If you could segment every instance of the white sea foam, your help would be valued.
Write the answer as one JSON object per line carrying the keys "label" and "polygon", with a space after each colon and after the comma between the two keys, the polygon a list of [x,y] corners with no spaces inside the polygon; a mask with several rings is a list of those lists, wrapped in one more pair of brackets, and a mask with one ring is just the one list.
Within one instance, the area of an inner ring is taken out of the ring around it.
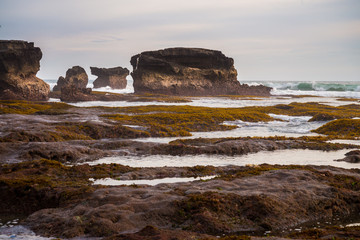
{"label": "white sea foam", "polygon": [[331,91],[305,91],[286,89],[273,89],[271,92],[272,95],[310,95],[324,97],[334,97],[353,98],[360,99],[360,92],[353,92],[345,91],[347,92]]}
{"label": "white sea foam", "polygon": [[127,81],[127,85],[125,89],[112,89],[110,86],[98,88],[94,88],[93,87],[93,83],[89,83],[87,87],[89,88],[93,88],[93,90],[93,91],[97,91],[113,93],[125,94],[126,93],[134,93],[133,82],[133,80],[131,76],[130,75],[126,77]]}
{"label": "white sea foam", "polygon": [[245,83],[252,86],[260,85],[264,85],[272,88],[271,94],[276,95],[310,95],[326,97],[340,97],[355,98],[360,99],[360,81],[356,81],[351,82],[347,81],[327,82],[315,81],[308,82],[290,81],[268,81],[246,82]]}

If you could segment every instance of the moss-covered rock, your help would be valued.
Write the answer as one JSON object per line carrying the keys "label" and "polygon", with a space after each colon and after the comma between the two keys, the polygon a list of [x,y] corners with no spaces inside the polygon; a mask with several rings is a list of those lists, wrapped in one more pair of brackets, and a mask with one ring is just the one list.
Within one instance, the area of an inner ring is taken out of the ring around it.
{"label": "moss-covered rock", "polygon": [[252,122],[265,121],[269,121],[273,119],[267,114],[256,111],[246,110],[239,108],[213,108],[203,107],[181,106],[143,106],[139,107],[132,107],[113,109],[111,111],[123,113],[101,115],[104,117],[117,121],[122,124],[129,124],[138,125],[149,128],[149,131],[152,136],[189,136],[191,131],[196,132],[203,131],[229,130],[237,127],[221,124],[225,121],[229,121],[240,120]]}
{"label": "moss-covered rock", "polygon": [[345,138],[349,139],[358,138],[360,137],[360,119],[339,119],[330,122],[326,124],[315,130],[313,131],[320,134],[324,134],[335,138]]}
{"label": "moss-covered rock", "polygon": [[57,161],[47,160],[39,160],[14,164],[8,164],[0,165],[0,194],[2,199],[0,202],[0,214],[7,213],[17,213],[28,214],[43,208],[51,208],[64,206],[71,202],[76,201],[82,198],[96,189],[96,187],[92,186],[89,178],[99,178],[115,176],[128,171],[133,171],[134,169],[120,165],[115,164],[107,165],[105,164],[92,167],[88,165],[80,165],[71,167],[63,165]]}
{"label": "moss-covered rock", "polygon": [[52,114],[56,114],[56,112],[60,112],[65,113],[67,109],[71,108],[73,107],[64,103],[59,103],[39,102],[35,102],[16,100],[3,100],[1,101],[0,102],[0,114],[32,114],[36,113],[43,114],[47,112]]}

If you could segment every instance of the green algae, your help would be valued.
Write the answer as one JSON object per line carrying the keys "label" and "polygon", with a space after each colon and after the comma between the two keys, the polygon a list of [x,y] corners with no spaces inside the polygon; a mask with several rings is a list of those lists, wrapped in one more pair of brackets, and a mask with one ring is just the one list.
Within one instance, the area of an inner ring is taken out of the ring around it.
{"label": "green algae", "polygon": [[132,107],[112,109],[112,111],[121,112],[122,114],[118,113],[114,114],[105,114],[101,116],[118,122],[122,124],[128,124],[137,125],[149,128],[150,136],[191,136],[190,132],[209,131],[222,131],[236,128],[236,126],[230,126],[221,124],[225,121],[232,121],[239,120],[253,122],[273,120],[269,115],[255,111],[251,111],[238,108],[214,108],[202,107],[180,106],[142,106],[140,107]]}
{"label": "green algae", "polygon": [[333,138],[341,138],[350,139],[359,138],[360,136],[360,119],[338,119],[325,124],[317,129],[312,131],[314,132],[327,135]]}
{"label": "green algae", "polygon": [[96,166],[90,166],[86,164],[74,166],[66,166],[56,161],[43,159],[13,164],[6,164],[0,165],[0,193],[2,197],[0,204],[0,213],[7,213],[5,212],[15,213],[19,212],[24,213],[30,213],[43,208],[58,207],[81,198],[90,193],[101,186],[94,186],[88,178],[101,178],[118,176],[123,173],[136,170],[129,167],[116,164],[104,164]]}
{"label": "green algae", "polygon": [[336,107],[311,102],[309,103],[292,103],[287,105],[281,104],[275,106],[261,107],[227,108],[214,108],[186,106],[146,106],[118,108],[107,108],[103,110],[114,113],[112,114],[105,114],[101,116],[117,121],[122,124],[133,124],[148,127],[152,136],[189,136],[190,132],[203,131],[221,131],[233,129],[236,126],[231,126],[221,125],[225,121],[231,121],[240,120],[250,122],[264,121],[265,122],[273,120],[268,113],[295,116],[314,116],[310,121],[325,121],[337,119],[360,117],[360,105],[353,104]]}
{"label": "green algae", "polygon": [[97,124],[89,122],[82,122],[78,123],[74,122],[61,122],[63,123],[56,124],[52,126],[49,126],[47,130],[39,131],[31,131],[21,130],[13,131],[6,135],[0,138],[0,142],[54,142],[74,140],[91,140],[105,138],[127,138],[149,137],[149,133],[144,131],[135,129],[117,124],[118,125],[105,125]]}
{"label": "green algae", "polygon": [[61,113],[65,113],[67,109],[71,108],[73,107],[69,105],[64,103],[60,103],[38,102],[34,102],[18,100],[1,100],[0,103],[0,114],[36,114],[34,113],[45,114],[47,112],[53,115]]}
{"label": "green algae", "polygon": [[[236,128],[236,126],[223,124],[224,121],[232,121],[239,120],[249,122],[257,122],[261,121],[265,122],[275,120],[268,115],[269,113],[296,116],[314,116],[310,121],[326,121],[337,119],[360,117],[360,106],[355,104],[335,107],[317,103],[292,103],[287,105],[281,104],[275,106],[261,107],[227,108],[193,107],[195,106],[156,106],[156,105],[132,107],[119,107],[115,108],[103,107],[96,107],[90,109],[99,109],[99,112],[108,112],[100,117],[105,118],[112,127],[90,126],[86,126],[82,123],[73,124],[65,123],[60,124],[52,129],[45,129],[42,134],[23,131],[9,134],[9,137],[2,137],[1,141],[11,141],[5,138],[21,139],[21,136],[29,141],[45,139],[45,141],[88,140],[94,139],[120,137],[125,138],[150,137],[148,136],[160,137],[190,136],[191,132],[208,131],[224,131]],[[0,114],[14,113],[21,114],[58,115],[71,113],[67,110],[73,106],[62,103],[30,102],[24,101],[0,101]],[[131,98],[143,97],[156,98],[165,96],[159,95],[142,95],[140,96],[132,96]],[[141,131],[122,125],[136,125],[142,127]],[[350,134],[352,138],[358,135],[357,130]],[[333,138],[341,134],[326,134]]]}
{"label": "green algae", "polygon": [[260,111],[263,111],[267,113],[279,114],[293,116],[314,116],[319,114],[323,114],[327,116],[332,116],[333,119],[338,119],[349,118],[360,117],[360,105],[354,104],[340,106],[336,107],[318,103],[313,102],[303,103],[298,103],[294,102],[287,105],[281,104],[273,106],[263,107],[249,107],[252,109],[256,108]]}

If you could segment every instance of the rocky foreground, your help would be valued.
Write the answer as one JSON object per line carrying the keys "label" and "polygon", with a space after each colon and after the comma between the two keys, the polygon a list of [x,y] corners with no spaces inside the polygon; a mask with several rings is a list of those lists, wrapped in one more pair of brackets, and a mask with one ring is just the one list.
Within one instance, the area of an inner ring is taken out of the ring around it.
{"label": "rocky foreground", "polygon": [[[305,110],[306,104],[291,104],[285,107],[281,105],[273,107],[255,108],[241,108],[233,109],[180,106],[149,106],[121,108],[78,108],[62,103],[50,103],[15,101],[1,101],[0,106],[0,163],[10,163],[42,159],[42,158],[54,160],[64,163],[78,163],[95,160],[107,156],[113,156],[134,155],[138,156],[163,154],[168,155],[191,155],[206,154],[239,155],[263,151],[273,151],[283,149],[295,149],[334,150],[358,147],[353,145],[328,143],[326,137],[302,138],[285,138],[281,137],[267,138],[239,138],[179,140],[168,143],[160,143],[136,141],[137,138],[156,137],[173,137],[188,136],[197,131],[221,131],[233,129],[235,126],[223,125],[224,121],[239,119],[250,122],[269,121],[273,120],[266,112],[273,112],[279,114],[291,114],[300,110],[307,114],[315,114],[323,109],[335,115],[354,117],[360,116],[360,110],[354,109],[351,104],[349,109],[345,107],[331,107],[318,104],[308,104],[308,110]],[[349,136],[358,135],[360,132],[348,132],[348,120],[342,129],[338,123],[338,119],[321,127],[321,133],[326,134],[325,127],[331,135],[335,134],[331,123],[336,123],[336,130],[342,134],[344,129]],[[338,138],[348,136],[339,134]]]}
{"label": "rocky foreground", "polygon": [[[220,239],[261,239],[266,233],[274,236],[265,239],[280,239],[284,237],[299,239],[316,239],[359,238],[359,227],[340,227],[348,222],[360,222],[360,169],[346,170],[334,167],[265,165],[241,167],[235,166],[220,167],[206,166],[185,167],[133,168],[116,164],[104,164],[92,166],[82,163],[108,156],[133,155],[138,156],[163,154],[180,155],[216,154],[229,155],[239,155],[261,151],[275,151],[279,149],[306,149],[331,150],[358,147],[353,145],[327,143],[330,138],[358,137],[360,133],[354,127],[351,132],[347,125],[357,123],[357,119],[337,120],[332,121],[317,130],[330,137],[315,137],[289,138],[282,137],[254,138],[183,139],[165,143],[138,142],[136,138],[167,136],[186,136],[195,131],[222,131],[234,128],[221,123],[235,119],[252,122],[273,120],[267,113],[313,115],[312,121],[317,121],[319,114],[340,118],[360,117],[360,109],[353,105],[334,107],[314,103],[281,105],[270,107],[238,108],[213,108],[182,106],[146,106],[122,108],[78,108],[62,103],[54,103],[15,101],[0,101],[0,215],[22,214],[24,224],[40,235],[45,236],[70,238],[79,236],[98,237],[105,239]],[[139,185],[110,187],[93,184],[92,179],[112,178],[125,180],[136,179],[151,179],[169,177],[195,177],[216,176],[213,180],[151,186]],[[350,151],[347,157],[356,163],[359,151]]]}
{"label": "rocky foreground", "polygon": [[[325,228],[313,229],[314,223],[332,222],[334,224],[356,219],[360,219],[360,170],[346,170],[332,167],[298,166],[276,166],[266,165],[247,167],[211,167],[135,169],[114,164],[96,166],[82,165],[67,167],[54,161],[42,160],[32,162],[1,166],[0,189],[2,198],[1,205],[2,212],[18,212],[31,214],[22,222],[40,235],[62,237],[90,236],[111,239],[194,239],[214,239],[220,235],[262,235],[266,233],[277,236],[289,236],[295,238],[324,237],[329,240],[335,237],[360,237],[357,228]],[[176,172],[186,176],[217,174],[219,176],[213,180],[151,186],[141,185],[106,187],[91,184],[89,178],[118,177],[144,171],[153,176],[166,176],[166,172]],[[293,228],[302,228],[302,232],[293,233]],[[227,238],[223,239],[245,239],[243,238]]]}

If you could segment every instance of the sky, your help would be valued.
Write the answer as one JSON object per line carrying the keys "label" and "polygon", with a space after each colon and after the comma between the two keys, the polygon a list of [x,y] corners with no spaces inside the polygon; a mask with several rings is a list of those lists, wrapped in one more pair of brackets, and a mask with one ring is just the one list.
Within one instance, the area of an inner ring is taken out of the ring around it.
{"label": "sky", "polygon": [[195,47],[221,50],[225,55],[234,59],[239,81],[360,81],[360,0],[184,0],[35,0],[0,0],[0,39],[11,39],[31,41],[42,50],[41,68],[37,75],[43,79],[55,79],[64,74],[68,68],[77,65],[84,67],[88,73],[90,79],[96,79],[90,72],[89,66],[104,67],[126,66],[131,72],[130,57],[144,51],[156,50],[172,47]]}

